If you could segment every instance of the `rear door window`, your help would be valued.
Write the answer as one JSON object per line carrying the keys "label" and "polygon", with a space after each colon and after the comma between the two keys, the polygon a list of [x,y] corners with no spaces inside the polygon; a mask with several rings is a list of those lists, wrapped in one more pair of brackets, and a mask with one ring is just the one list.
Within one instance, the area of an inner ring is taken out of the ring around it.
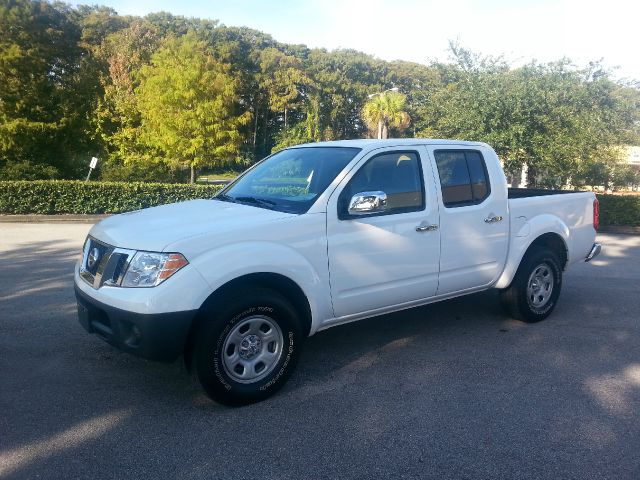
{"label": "rear door window", "polygon": [[480,152],[473,150],[436,150],[434,154],[439,175],[444,206],[449,208],[477,204],[485,200],[490,195],[490,187],[485,162]]}

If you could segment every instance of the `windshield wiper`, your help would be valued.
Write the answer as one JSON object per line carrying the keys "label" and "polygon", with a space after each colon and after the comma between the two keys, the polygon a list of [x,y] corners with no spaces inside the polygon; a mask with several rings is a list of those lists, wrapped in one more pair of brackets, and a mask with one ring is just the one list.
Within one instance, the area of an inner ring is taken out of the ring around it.
{"label": "windshield wiper", "polygon": [[233,203],[234,202],[234,198],[226,194],[219,194],[213,197],[213,199],[216,199],[222,201],[231,202]]}
{"label": "windshield wiper", "polygon": [[277,203],[270,200],[249,196],[239,196],[237,197],[232,197],[232,201],[236,201],[253,204],[269,209],[273,209],[273,208]]}

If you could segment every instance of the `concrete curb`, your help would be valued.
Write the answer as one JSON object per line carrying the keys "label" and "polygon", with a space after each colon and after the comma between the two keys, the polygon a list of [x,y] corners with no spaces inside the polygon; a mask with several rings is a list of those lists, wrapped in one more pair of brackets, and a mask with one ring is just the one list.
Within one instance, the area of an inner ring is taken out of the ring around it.
{"label": "concrete curb", "polygon": [[72,214],[50,215],[0,215],[0,223],[83,223],[92,224],[110,216],[109,214],[93,215],[80,215]]}
{"label": "concrete curb", "polygon": [[612,233],[623,234],[640,235],[640,227],[628,226],[601,226],[598,231],[600,233]]}

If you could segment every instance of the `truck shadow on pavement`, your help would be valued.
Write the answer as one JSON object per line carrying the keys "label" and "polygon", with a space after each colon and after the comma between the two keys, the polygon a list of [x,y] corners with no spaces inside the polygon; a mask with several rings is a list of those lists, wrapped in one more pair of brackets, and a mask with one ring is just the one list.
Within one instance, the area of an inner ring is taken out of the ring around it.
{"label": "truck shadow on pavement", "polygon": [[[566,275],[560,303],[550,319],[531,326],[504,317],[494,290],[328,329],[307,340],[297,371],[279,394],[259,404],[232,410],[207,400],[179,361],[172,364],[153,363],[119,352],[82,329],[76,319],[72,280],[78,249],[57,247],[46,240],[1,253],[0,259],[1,307],[0,334],[1,409],[0,474],[9,478],[163,476],[187,478],[217,477],[304,478],[366,478],[362,471],[332,470],[334,465],[360,465],[377,476],[395,475],[419,478],[427,470],[436,477],[468,478],[509,477],[585,477],[636,478],[640,471],[637,452],[640,447],[640,331],[639,326],[640,242],[619,242],[618,249],[599,266],[580,265]],[[255,433],[272,431],[275,437]],[[241,463],[250,454],[250,465]]]}

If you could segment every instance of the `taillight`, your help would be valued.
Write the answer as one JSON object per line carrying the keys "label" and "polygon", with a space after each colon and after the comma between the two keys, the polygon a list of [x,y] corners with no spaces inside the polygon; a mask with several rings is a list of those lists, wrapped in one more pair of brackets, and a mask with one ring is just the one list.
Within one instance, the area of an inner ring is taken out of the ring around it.
{"label": "taillight", "polygon": [[596,197],[593,202],[593,226],[596,231],[599,229],[600,218],[599,205],[599,201]]}

